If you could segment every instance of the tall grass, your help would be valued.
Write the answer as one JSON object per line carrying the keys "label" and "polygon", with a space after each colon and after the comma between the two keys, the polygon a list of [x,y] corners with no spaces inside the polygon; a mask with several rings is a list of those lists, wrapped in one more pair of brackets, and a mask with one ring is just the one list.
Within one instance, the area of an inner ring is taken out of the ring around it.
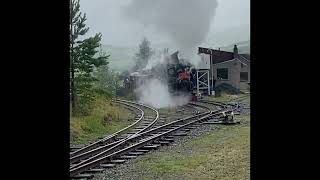
{"label": "tall grass", "polygon": [[77,144],[86,143],[99,137],[110,134],[114,133],[120,129],[125,127],[132,123],[133,114],[130,111],[112,103],[110,99],[103,96],[97,96],[94,102],[93,108],[90,115],[84,116],[70,116],[70,144]]}

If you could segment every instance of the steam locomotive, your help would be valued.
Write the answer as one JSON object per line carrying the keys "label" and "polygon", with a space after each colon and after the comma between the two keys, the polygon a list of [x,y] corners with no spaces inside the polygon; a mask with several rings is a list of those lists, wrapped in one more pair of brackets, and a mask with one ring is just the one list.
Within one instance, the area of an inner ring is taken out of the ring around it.
{"label": "steam locomotive", "polygon": [[171,93],[178,92],[187,92],[191,91],[193,87],[192,80],[192,75],[190,71],[189,70],[190,67],[187,66],[182,64],[177,64],[175,65],[168,65],[168,69],[167,67],[168,73],[168,82],[169,90]]}
{"label": "steam locomotive", "polygon": [[178,52],[175,52],[175,53],[171,55],[171,60],[167,65],[167,71],[168,81],[169,91],[174,94],[177,93],[191,93],[194,88],[195,80],[195,71],[192,67],[191,64],[183,59],[179,59],[178,56]]}
{"label": "steam locomotive", "polygon": [[132,73],[125,85],[132,93],[134,89],[143,85],[143,83],[148,83],[148,80],[155,78],[160,80],[168,84],[169,92],[173,95],[187,94],[191,94],[195,86],[196,78],[195,79],[196,71],[192,67],[190,63],[183,59],[178,59],[178,51],[169,56],[166,58],[165,63],[159,64],[155,66],[149,70],[145,70],[138,72]]}

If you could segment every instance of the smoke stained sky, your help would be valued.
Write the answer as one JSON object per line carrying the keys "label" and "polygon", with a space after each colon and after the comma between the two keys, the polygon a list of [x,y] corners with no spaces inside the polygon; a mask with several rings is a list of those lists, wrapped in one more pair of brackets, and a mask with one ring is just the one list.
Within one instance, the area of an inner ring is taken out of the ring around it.
{"label": "smoke stained sky", "polygon": [[[169,42],[168,37],[156,32],[152,27],[140,25],[141,24],[129,19],[122,14],[126,6],[134,0],[80,0],[81,10],[87,14],[87,24],[90,28],[88,35],[91,35],[97,32],[101,32],[103,36],[103,43],[118,46],[136,46],[141,40],[143,36],[147,36],[153,44],[156,43],[165,43]],[[216,13],[209,30],[209,34],[222,31],[226,29],[242,25],[250,26],[250,0],[217,0],[218,2]],[[199,3],[204,0],[198,0]],[[178,9],[176,13],[180,13]]]}

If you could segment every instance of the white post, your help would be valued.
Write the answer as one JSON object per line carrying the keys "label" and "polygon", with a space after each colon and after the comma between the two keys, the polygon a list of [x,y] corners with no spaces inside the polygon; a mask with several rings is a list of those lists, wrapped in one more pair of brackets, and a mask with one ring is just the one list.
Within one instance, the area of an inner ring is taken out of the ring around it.
{"label": "white post", "polygon": [[212,94],[210,92],[210,77],[209,73],[210,75],[210,70],[208,70],[207,79],[208,77],[208,95]]}
{"label": "white post", "polygon": [[198,75],[199,71],[197,69],[197,97],[199,94],[199,82]]}
{"label": "white post", "polygon": [[212,51],[211,49],[210,59],[210,63],[211,63],[210,67],[212,78],[212,83],[211,81],[213,87],[214,78],[212,77],[214,77],[213,72],[213,62]]}

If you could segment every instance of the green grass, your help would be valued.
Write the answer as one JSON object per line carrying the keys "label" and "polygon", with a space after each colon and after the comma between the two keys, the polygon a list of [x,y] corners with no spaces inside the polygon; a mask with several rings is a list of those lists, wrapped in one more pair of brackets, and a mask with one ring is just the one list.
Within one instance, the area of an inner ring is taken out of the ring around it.
{"label": "green grass", "polygon": [[89,116],[85,116],[75,117],[74,116],[70,117],[70,144],[82,144],[91,141],[108,134],[111,134],[127,126],[134,122],[128,120],[133,118],[133,114],[128,110],[116,105],[111,103],[111,101],[107,99],[102,97],[98,97],[95,102],[93,111]]}
{"label": "green grass", "polygon": [[[137,162],[136,167],[142,170],[147,168],[149,173],[144,175],[141,179],[191,179],[189,180],[198,179],[222,179],[229,180],[249,179],[250,173],[250,143],[249,139],[250,133],[250,129],[249,124],[245,126],[223,126],[217,130],[213,130],[208,134],[197,137],[183,144],[182,150],[176,150],[174,149],[170,151],[164,148],[151,154],[144,156],[141,160]],[[250,116],[246,115],[247,116],[238,116],[236,117],[242,121],[250,122]]]}
{"label": "green grass", "polygon": [[[233,95],[227,94],[222,94],[222,95],[217,97],[215,96],[210,96],[206,97],[206,100],[209,100],[221,102],[226,102],[233,101],[235,99],[237,101],[246,103],[250,103],[250,95],[246,94]],[[242,99],[237,100],[236,98],[240,98]],[[245,97],[245,98],[241,98],[243,97]]]}

